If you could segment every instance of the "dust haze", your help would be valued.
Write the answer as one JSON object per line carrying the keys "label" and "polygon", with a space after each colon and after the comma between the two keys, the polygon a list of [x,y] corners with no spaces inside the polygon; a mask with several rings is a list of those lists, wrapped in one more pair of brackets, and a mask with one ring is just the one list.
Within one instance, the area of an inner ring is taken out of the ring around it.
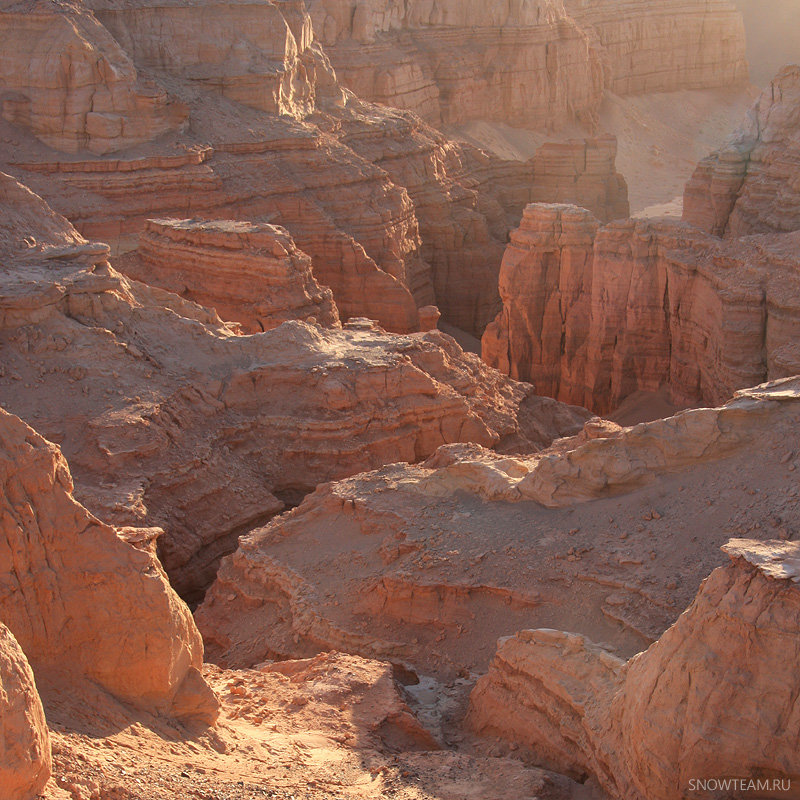
{"label": "dust haze", "polygon": [[744,15],[748,42],[747,51],[753,83],[765,86],[784,65],[800,63],[800,0],[734,0]]}

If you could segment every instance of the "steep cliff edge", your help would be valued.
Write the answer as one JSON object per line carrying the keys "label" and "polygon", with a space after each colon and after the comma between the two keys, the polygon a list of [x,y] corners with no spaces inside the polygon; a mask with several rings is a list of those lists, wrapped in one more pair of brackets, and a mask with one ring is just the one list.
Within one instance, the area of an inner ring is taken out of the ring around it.
{"label": "steep cliff edge", "polygon": [[666,386],[675,404],[719,403],[737,389],[800,372],[800,356],[796,344],[800,329],[800,263],[797,258],[798,233],[755,237],[722,242],[687,225],[667,221],[627,220],[601,226],[587,211],[567,206],[533,205],[526,208],[521,227],[513,233],[501,267],[500,290],[504,308],[483,336],[483,358],[491,365],[519,379],[533,382],[539,391],[563,401],[584,405],[606,414],[635,392],[656,392]]}
{"label": "steep cliff edge", "polygon": [[747,83],[748,71],[745,50],[745,31],[741,14],[730,0],[680,0],[667,5],[657,0],[563,0],[567,11],[583,30],[600,44],[599,52],[606,71],[606,88],[621,95],[719,87]]}
{"label": "steep cliff edge", "polygon": [[308,5],[317,30],[343,84],[363,98],[415,111],[432,124],[451,126],[478,119],[556,131],[571,123],[594,124],[605,89],[620,95],[728,86],[746,82],[745,38],[741,15],[728,0],[688,0],[666,8],[660,2],[609,2],[594,0],[483,3],[450,1],[435,3],[375,0],[365,3],[313,0]]}
{"label": "steep cliff edge", "polygon": [[155,79],[142,77],[131,59],[89,10],[80,2],[57,3],[50,0],[34,0],[24,3],[4,2],[0,8],[0,32],[6,45],[0,54],[2,85],[0,92],[0,111],[3,119],[30,130],[38,139],[57,150],[72,153],[85,150],[98,154],[105,154],[150,141],[164,134],[181,130],[188,118],[188,108],[171,95]]}
{"label": "steep cliff edge", "polygon": [[[488,674],[479,681],[471,697],[470,724],[480,732],[510,739],[526,748],[533,761],[584,780],[591,775],[613,798],[669,800],[698,789],[698,782],[734,776],[744,783],[733,785],[734,793],[754,790],[764,797],[786,794],[800,772],[800,763],[795,744],[800,731],[800,720],[796,712],[797,679],[793,667],[800,640],[800,545],[790,542],[733,539],[724,548],[732,563],[713,572],[703,584],[690,608],[649,649],[625,663],[578,635],[550,630],[528,630],[502,641]],[[702,797],[721,787],[713,780],[709,792],[699,791]]]}
{"label": "steep cliff edge", "polygon": [[751,234],[794,231],[800,229],[800,189],[796,180],[800,167],[800,66],[791,66],[783,69],[759,98],[741,127],[726,146],[702,160],[686,188],[684,198],[684,220],[715,235],[733,238]]}
{"label": "steep cliff edge", "polygon": [[317,30],[343,84],[363,98],[391,106],[413,110],[434,125],[453,125],[472,119],[490,119],[555,129],[577,120],[591,126],[603,94],[603,74],[599,59],[589,41],[556,0],[537,0],[525,4],[507,1],[490,4],[449,0],[438,4],[376,0],[365,3],[313,0],[308,5]]}
{"label": "steep cliff edge", "polygon": [[288,319],[319,323],[323,327],[338,327],[339,318],[331,290],[320,286],[313,275],[311,258],[298,249],[286,230],[270,224],[221,220],[213,221],[160,219],[148,220],[136,254],[120,264],[126,274],[138,280],[173,292],[187,299],[215,310],[224,320],[238,322],[247,334],[273,329]]}

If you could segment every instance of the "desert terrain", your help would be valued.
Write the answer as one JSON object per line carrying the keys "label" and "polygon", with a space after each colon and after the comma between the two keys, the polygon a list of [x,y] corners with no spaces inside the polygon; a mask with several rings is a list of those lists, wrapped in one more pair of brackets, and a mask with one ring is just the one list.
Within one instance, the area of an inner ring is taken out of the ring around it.
{"label": "desert terrain", "polygon": [[800,51],[798,0],[775,0],[769,11],[748,0],[232,0],[0,0],[0,763],[0,800],[705,800],[800,798]]}

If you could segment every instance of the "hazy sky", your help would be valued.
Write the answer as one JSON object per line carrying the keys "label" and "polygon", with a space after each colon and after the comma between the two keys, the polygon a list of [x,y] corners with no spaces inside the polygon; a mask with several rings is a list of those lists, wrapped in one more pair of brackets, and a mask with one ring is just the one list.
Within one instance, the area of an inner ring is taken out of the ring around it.
{"label": "hazy sky", "polygon": [[766,85],[782,66],[791,63],[800,65],[800,0],[733,0],[743,13],[748,37],[748,57],[751,67],[751,78],[757,84]]}

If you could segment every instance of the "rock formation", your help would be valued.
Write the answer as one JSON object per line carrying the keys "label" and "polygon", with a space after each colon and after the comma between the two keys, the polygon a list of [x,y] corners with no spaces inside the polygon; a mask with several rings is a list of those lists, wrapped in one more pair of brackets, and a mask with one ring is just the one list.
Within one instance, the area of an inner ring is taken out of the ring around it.
{"label": "rock formation", "polygon": [[[362,316],[377,320],[388,330],[405,333],[419,330],[419,308],[436,303],[447,321],[478,336],[498,311],[497,270],[509,228],[518,223],[523,205],[533,200],[559,200],[584,204],[605,220],[621,215],[628,193],[614,167],[610,143],[573,144],[565,151],[548,151],[533,164],[508,164],[445,138],[411,113],[376,107],[342,91],[314,36],[309,19],[298,2],[189,3],[113,2],[95,0],[90,11],[63,5],[48,6],[54,27],[71,24],[75,13],[88,20],[83,29],[87,53],[109,41],[133,68],[168,86],[192,124],[165,136],[165,128],[152,124],[149,137],[109,144],[108,148],[128,147],[118,158],[97,158],[86,153],[62,156],[37,142],[19,114],[0,121],[0,139],[11,146],[0,149],[0,166],[23,181],[70,219],[87,238],[109,242],[113,255],[135,250],[149,218],[188,218],[276,223],[287,229],[299,248],[312,258],[316,280],[332,290],[342,318]],[[26,36],[26,21],[10,7],[0,8],[0,16],[10,38]],[[68,104],[70,89],[58,84],[49,103]],[[97,142],[67,147],[50,138],[55,148],[102,150]],[[17,54],[19,82],[24,83],[26,49]],[[106,88],[92,88],[98,99]],[[136,122],[147,125],[145,113]]]}
{"label": "rock formation", "polygon": [[675,404],[718,404],[737,389],[800,372],[800,353],[795,346],[800,329],[800,263],[796,260],[798,234],[754,237],[723,243],[688,226],[666,221],[619,221],[602,228],[588,211],[568,206],[534,205],[527,207],[520,228],[513,233],[501,267],[500,292],[505,307],[483,336],[483,359],[514,378],[533,382],[539,391],[563,401],[589,406],[598,413],[608,413],[634,392],[655,392],[667,385]]}
{"label": "rock formation", "polygon": [[800,66],[785,67],[762,94],[740,129],[725,146],[702,161],[686,187],[684,199],[684,220],[712,234],[731,238],[763,233],[795,231],[800,229],[800,192],[796,177],[800,168]]}
{"label": "rock formation", "polygon": [[201,305],[214,309],[223,319],[239,322],[244,332],[253,333],[269,330],[288,320],[301,320],[329,327],[338,325],[338,313],[329,288],[318,285],[312,273],[311,259],[297,248],[286,230],[264,223],[225,221],[206,222],[195,220],[149,220],[140,241],[138,252],[141,260],[131,259],[123,266],[127,274],[148,284],[166,289]]}
{"label": "rock formation", "polygon": [[240,532],[297,501],[317,484],[402,459],[414,462],[427,457],[443,444],[469,440],[489,447],[511,438],[523,449],[546,445],[564,429],[536,416],[532,387],[506,379],[437,331],[403,337],[387,335],[368,320],[353,321],[341,331],[293,321],[258,336],[237,336],[212,313],[175,295],[125,278],[109,266],[106,246],[88,243],[32,193],[5,175],[0,185],[4,214],[0,229],[2,298],[0,302],[0,344],[4,352],[0,402],[61,445],[76,476],[80,500],[115,524],[165,528],[159,547],[164,564],[180,593],[201,589],[213,574],[219,555],[231,548]]}
{"label": "rock formation", "polygon": [[[740,386],[799,372],[800,238],[792,223],[796,75],[788,70],[762,100],[734,159],[720,156],[698,172],[694,196],[708,229],[629,220],[627,181],[616,170],[617,138],[598,134],[602,119],[617,119],[625,148],[657,115],[651,91],[738,85],[744,78],[740,19],[725,0],[681,0],[667,11],[653,0],[423,0],[0,0],[0,661],[0,800],[172,800],[179,797],[295,800],[584,800],[597,792],[627,800],[676,797],[690,775],[742,765],[756,776],[796,777],[796,592],[798,566],[800,378],[789,377],[738,392],[730,402],[624,428],[634,402],[717,405]],[[465,353],[496,317],[484,338],[487,357],[510,374],[533,376],[553,398]],[[666,124],[637,151],[641,163],[656,160]],[[462,725],[470,691],[510,635],[473,697],[471,732]],[[625,401],[613,423],[556,396],[607,410]],[[733,738],[734,715],[747,719],[722,759],[713,745]],[[729,538],[734,564],[710,574]],[[713,106],[704,137],[721,126]]]}
{"label": "rock formation", "polygon": [[312,0],[309,7],[315,26],[343,84],[363,98],[414,111],[433,124],[450,125],[477,118],[555,128],[577,119],[590,123],[595,116],[602,97],[603,77],[599,59],[589,40],[554,0],[489,4],[448,0],[438,4],[376,0],[366,3]]}
{"label": "rock formation", "polygon": [[0,783],[5,800],[31,800],[39,794],[50,776],[51,758],[49,735],[41,702],[30,666],[14,637],[4,625],[0,622],[0,717],[2,721],[2,732],[0,736]]}
{"label": "rock formation", "polygon": [[342,83],[361,97],[395,107],[414,110],[432,124],[449,126],[478,119],[553,130],[575,121],[592,126],[605,89],[621,94],[715,87],[741,83],[748,79],[742,17],[728,0],[689,0],[668,8],[655,0],[610,3],[603,0],[584,0],[484,3],[448,0],[434,4],[422,2],[311,0],[309,7],[317,31]]}
{"label": "rock formation", "polygon": [[622,95],[718,87],[747,82],[748,69],[745,53],[745,31],[741,15],[730,0],[681,0],[666,5],[658,0],[563,0],[567,11],[592,40],[598,42],[601,59],[606,71],[606,86],[610,91]]}
{"label": "rock formation", "polygon": [[532,160],[533,174],[530,182],[531,192],[529,202],[574,203],[588,209],[605,222],[630,216],[627,187],[624,177],[616,171],[617,140],[612,136],[606,135],[584,140],[571,140],[561,143],[545,143],[535,154]]}
{"label": "rock formation", "polygon": [[241,538],[237,552],[223,560],[218,576],[196,616],[211,660],[229,666],[248,666],[269,658],[304,657],[323,650],[336,649],[409,663],[426,674],[445,676],[486,669],[497,638],[531,626],[578,631],[630,655],[654,642],[694,595],[702,578],[719,563],[718,547],[732,535],[793,538],[799,501],[794,476],[797,454],[790,444],[800,408],[797,378],[745,392],[722,408],[693,410],[668,419],[626,429],[596,420],[587,423],[582,433],[531,457],[507,456],[464,445],[445,447],[421,466],[398,464],[319,488],[296,509]]}
{"label": "rock formation", "polygon": [[0,30],[7,45],[0,54],[0,109],[5,120],[28,129],[40,140],[54,149],[70,153],[86,150],[98,154],[109,153],[149,141],[169,132],[181,129],[188,117],[188,108],[171,96],[154,79],[141,77],[130,57],[82,3],[59,3],[49,0],[16,3],[8,0],[0,6]]}
{"label": "rock formation", "polygon": [[800,772],[796,743],[800,728],[795,699],[798,690],[794,664],[800,640],[800,547],[796,542],[733,540],[724,547],[732,563],[711,573],[688,610],[648,650],[625,662],[575,634],[551,630],[527,630],[502,641],[488,674],[479,681],[471,697],[470,722],[481,733],[502,736],[526,747],[534,761],[583,781],[591,775],[612,798],[670,800],[695,789],[690,782],[734,776],[746,782],[745,788],[775,797],[788,790]]}
{"label": "rock formation", "polygon": [[317,70],[326,71],[325,58],[314,41],[311,23],[301,0],[239,0],[235,3],[206,0],[200,4],[188,3],[165,4],[148,0],[126,0],[125,4],[110,0],[86,0],[99,19],[141,68],[186,80],[193,87],[213,91],[226,98],[263,111],[301,117],[314,108],[317,88]]}
{"label": "rock formation", "polygon": [[73,498],[71,473],[58,448],[43,439],[17,417],[0,410],[0,516],[3,531],[0,541],[0,616],[15,636],[37,674],[74,683],[83,680],[97,684],[121,700],[146,709],[175,716],[214,721],[218,704],[199,673],[204,648],[187,608],[172,591],[150,543],[158,531],[134,529],[119,533],[96,519]]}

